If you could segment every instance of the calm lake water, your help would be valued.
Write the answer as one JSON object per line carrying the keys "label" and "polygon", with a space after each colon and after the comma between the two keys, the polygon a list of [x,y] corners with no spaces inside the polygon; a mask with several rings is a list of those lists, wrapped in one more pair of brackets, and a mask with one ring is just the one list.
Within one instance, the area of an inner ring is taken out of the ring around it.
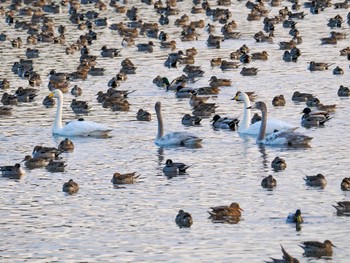
{"label": "calm lake water", "polygon": [[[206,44],[208,33],[201,29],[198,41],[182,42],[180,38],[181,29],[174,25],[175,20],[186,13],[192,21],[201,19],[216,26],[215,35],[221,35],[220,29],[222,25],[203,14],[190,14],[192,1],[177,2],[178,15],[171,16],[169,25],[159,27],[177,42],[177,50],[195,47],[199,50],[194,62],[206,72],[197,82],[187,85],[194,88],[206,86],[211,76],[232,79],[232,87],[223,87],[218,95],[209,99],[218,105],[216,112],[221,115],[243,117],[243,104],[232,100],[237,91],[255,91],[257,99],[267,102],[270,117],[282,119],[298,126],[305,103],[296,103],[291,100],[293,92],[297,90],[314,94],[325,104],[338,104],[332,119],[324,127],[308,128],[300,127],[299,131],[313,137],[310,148],[259,147],[252,136],[240,136],[237,132],[212,129],[210,119],[203,119],[200,127],[186,127],[181,124],[181,116],[192,111],[187,99],[177,99],[174,94],[156,86],[152,81],[157,75],[166,76],[171,80],[183,74],[183,65],[169,69],[164,66],[169,50],[160,49],[159,40],[141,36],[136,39],[136,43],[146,43],[151,40],[155,42],[154,53],[138,52],[136,47],[122,48],[120,36],[107,27],[93,27],[98,39],[89,47],[92,54],[98,56],[97,66],[106,68],[105,75],[72,82],[84,90],[79,100],[86,100],[92,107],[86,118],[112,127],[111,138],[71,138],[76,150],[61,155],[67,166],[64,173],[50,173],[44,169],[26,170],[26,175],[20,180],[0,179],[1,219],[0,262],[265,262],[269,257],[282,258],[280,243],[292,255],[302,262],[347,262],[350,255],[348,247],[350,218],[336,215],[333,205],[338,201],[349,200],[349,193],[340,189],[340,181],[349,174],[350,109],[349,99],[337,97],[339,85],[349,86],[349,60],[338,52],[349,45],[348,39],[338,41],[337,45],[321,45],[320,38],[328,37],[332,30],[349,34],[349,26],[345,21],[341,28],[332,29],[327,26],[328,20],[339,13],[345,20],[349,10],[329,7],[319,14],[313,16],[303,5],[300,10],[308,14],[296,24],[304,42],[298,46],[303,53],[296,64],[284,62],[278,42],[290,40],[289,30],[276,23],[274,44],[256,43],[252,36],[263,28],[262,20],[248,22],[246,18],[250,11],[243,1],[233,1],[229,8],[242,36],[239,40],[225,40],[219,49],[209,49]],[[13,93],[19,86],[28,87],[28,80],[20,78],[11,71],[12,64],[25,56],[26,47],[39,48],[41,57],[34,59],[34,69],[41,75],[43,82],[34,102],[13,106],[12,116],[0,116],[0,165],[13,165],[32,152],[35,145],[56,146],[64,138],[52,136],[51,129],[57,108],[45,108],[41,102],[48,94],[48,75],[51,69],[61,72],[72,72],[78,67],[80,52],[66,56],[65,48],[76,41],[78,36],[87,33],[69,22],[68,7],[63,6],[60,14],[46,14],[55,20],[57,30],[58,24],[67,26],[66,45],[40,43],[13,49],[10,41],[0,42],[0,79],[9,78],[12,87],[5,92]],[[102,107],[96,100],[96,92],[108,90],[107,83],[121,69],[120,62],[129,57],[137,67],[136,74],[129,77],[118,89],[136,91],[128,96],[131,106],[128,112],[113,112]],[[191,131],[203,139],[202,147],[197,149],[177,148],[159,148],[154,143],[157,127],[154,105],[156,101],[162,101],[162,110],[166,131]],[[230,54],[244,44],[254,52],[265,50],[270,54],[268,61],[254,61],[246,66],[260,68],[256,77],[242,77],[239,69],[223,72],[219,67],[211,68],[210,60],[218,56],[230,61]],[[244,210],[241,220],[236,224],[212,223],[207,212],[212,206],[227,205],[237,201]],[[303,257],[299,242],[313,240],[320,241],[331,240],[336,247],[332,257],[319,259]],[[141,175],[138,183],[117,189],[109,182],[116,171],[123,173],[136,171]],[[171,178],[165,177],[161,171],[168,158],[191,165],[186,174]],[[129,1],[126,8],[137,7],[143,22],[157,22],[159,17],[152,6],[136,1]],[[194,222],[190,229],[181,229],[173,222],[179,209],[191,212]],[[307,187],[302,177],[324,173],[328,183],[324,189]],[[299,232],[294,226],[285,222],[287,214],[301,208],[305,222]],[[5,24],[5,16],[0,16],[0,31],[8,34],[11,40],[18,36],[25,40],[26,32]],[[118,14],[107,4],[107,10],[100,12],[100,17],[107,17],[109,24],[129,21],[124,14]],[[100,49],[104,45],[121,48],[121,56],[114,58],[101,58]],[[80,186],[78,194],[68,195],[62,192],[62,185],[72,177]],[[307,65],[310,61],[334,63],[328,71],[310,72]],[[70,108],[71,94],[65,93],[63,118],[66,122],[77,117]],[[260,187],[261,180],[270,174],[277,178],[277,187],[270,192]],[[271,162],[277,155],[287,161],[287,169],[281,172],[271,170]],[[140,107],[152,113],[152,122],[136,122],[136,113]],[[287,101],[285,107],[273,107],[271,103],[273,96],[283,94]],[[273,18],[283,6],[291,7],[292,3],[285,1],[277,8],[264,3]],[[344,69],[344,75],[336,76],[331,73],[336,64]],[[94,9],[93,4],[81,5],[81,13]],[[15,19],[28,21],[30,17],[15,16]],[[213,9],[217,7],[217,1],[209,1]],[[1,5],[7,7],[11,1],[5,1]],[[1,97],[6,90],[0,90]]]}

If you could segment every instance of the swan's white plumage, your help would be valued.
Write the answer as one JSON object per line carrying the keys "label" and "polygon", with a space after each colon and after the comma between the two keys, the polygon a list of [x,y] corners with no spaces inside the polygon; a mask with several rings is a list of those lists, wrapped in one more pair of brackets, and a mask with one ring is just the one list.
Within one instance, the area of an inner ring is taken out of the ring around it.
{"label": "swan's white plumage", "polygon": [[155,140],[155,144],[159,146],[195,146],[200,145],[202,139],[199,138],[193,134],[188,132],[172,132],[168,133],[165,135],[163,135],[164,131],[163,122],[161,112],[161,102],[156,102],[155,107],[158,123],[158,132]]}
{"label": "swan's white plumage", "polygon": [[[236,100],[239,100],[244,102],[244,116],[242,121],[239,126],[238,133],[250,135],[258,135],[259,133],[260,128],[261,124],[261,121],[255,122],[254,124],[250,124],[251,119],[251,115],[249,107],[251,106],[249,98],[247,94],[243,92],[239,92],[235,97]],[[266,130],[266,134],[270,134],[275,132],[276,130],[279,131],[296,128],[296,126],[281,120],[273,119],[268,119],[267,122]]]}
{"label": "swan's white plumage", "polygon": [[106,136],[112,129],[96,122],[88,121],[83,120],[83,121],[76,120],[68,122],[67,124],[63,126],[62,121],[63,97],[62,92],[58,89],[57,89],[50,93],[49,97],[55,97],[58,101],[57,106],[57,110],[53,127],[52,128],[52,132],[54,135],[69,136]]}

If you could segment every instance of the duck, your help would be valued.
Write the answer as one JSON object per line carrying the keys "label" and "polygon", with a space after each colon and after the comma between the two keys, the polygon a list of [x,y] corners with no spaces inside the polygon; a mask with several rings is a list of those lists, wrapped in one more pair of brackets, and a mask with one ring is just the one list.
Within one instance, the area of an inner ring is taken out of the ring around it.
{"label": "duck", "polygon": [[61,173],[65,171],[65,169],[66,165],[64,161],[54,160],[50,160],[47,166],[46,165],[46,170],[53,173],[60,172],[61,172]]}
{"label": "duck", "polygon": [[107,57],[112,58],[118,56],[121,51],[122,50],[120,50],[116,48],[107,48],[106,44],[105,46],[104,44],[101,48],[101,56],[103,57]]}
{"label": "duck", "polygon": [[236,69],[241,65],[237,62],[229,62],[225,60],[222,60],[221,63],[220,67],[222,71],[233,70],[231,69]]}
{"label": "duck", "polygon": [[28,59],[33,58],[38,58],[39,56],[39,50],[37,49],[32,49],[28,47],[26,50],[26,56]]}
{"label": "duck", "polygon": [[329,69],[330,66],[334,64],[335,63],[329,63],[319,62],[311,61],[309,64],[309,70],[312,71],[323,71]]}
{"label": "duck", "polygon": [[304,222],[304,221],[301,215],[301,211],[302,210],[298,209],[294,212],[296,213],[289,213],[286,220],[287,223],[297,223],[299,224]]}
{"label": "duck", "polygon": [[347,177],[343,178],[343,179],[341,183],[341,190],[346,191],[350,190],[350,177]]}
{"label": "duck", "polygon": [[335,247],[331,241],[329,240],[325,240],[324,242],[314,241],[307,241],[301,242],[301,243],[300,247],[304,249],[304,255],[307,257],[317,257],[328,256],[332,256],[333,252],[333,248],[331,247]]}
{"label": "duck", "polygon": [[141,43],[136,45],[138,49],[138,51],[146,51],[150,53],[154,52],[153,51],[153,49],[154,43],[151,41],[147,42],[149,43]]}
{"label": "duck", "polygon": [[271,258],[271,257],[269,258],[273,261],[270,262],[266,262],[269,263],[299,263],[299,260],[293,257],[288,253],[287,252],[283,247],[281,244],[281,248],[283,255],[283,259],[279,259]]}
{"label": "duck", "polygon": [[[244,114],[243,119],[240,123],[238,130],[238,133],[242,134],[253,135],[258,135],[259,133],[260,127],[262,122],[260,121],[253,123],[255,124],[250,124],[251,118],[250,106],[251,106],[249,97],[248,96],[245,92],[238,91],[233,99],[234,100],[239,101],[243,101],[244,103]],[[274,119],[268,119],[267,122],[266,130],[266,134],[270,134],[277,130],[279,131],[287,129],[295,128],[296,126],[293,125],[283,121]]]}
{"label": "duck", "polygon": [[303,178],[308,186],[317,187],[322,187],[322,188],[326,186],[327,182],[325,178],[325,176],[320,173],[316,174],[318,175],[312,176],[307,176],[304,178]]}
{"label": "duck", "polygon": [[285,106],[286,101],[284,97],[284,95],[280,94],[282,95],[278,95],[273,98],[272,103],[273,106]]}
{"label": "duck", "polygon": [[254,113],[253,118],[252,116],[250,124],[253,124],[257,122],[261,121],[262,118],[261,117],[258,113]]}
{"label": "duck", "polygon": [[331,205],[337,210],[337,214],[342,215],[342,214],[346,214],[350,213],[350,201],[341,201],[336,203],[338,204],[336,205]]}
{"label": "duck", "polygon": [[45,167],[47,166],[50,160],[48,159],[36,157],[33,158],[32,156],[28,155],[26,155],[23,160],[25,167],[29,169],[33,169]]}
{"label": "duck", "polygon": [[66,138],[60,142],[58,146],[58,150],[64,152],[72,152],[74,149],[74,145],[72,141],[68,138]]}
{"label": "duck", "polygon": [[68,194],[72,194],[78,192],[79,188],[79,186],[75,181],[74,183],[73,179],[68,180],[70,181],[64,183],[62,189],[62,191],[68,193]]}
{"label": "duck", "polygon": [[20,88],[19,86],[15,92],[16,97],[18,102],[32,102],[37,95],[36,92],[37,94],[39,90],[32,88],[24,88],[20,86]]}
{"label": "duck", "polygon": [[4,106],[0,106],[0,116],[11,115],[12,113],[12,108]]}
{"label": "duck", "polygon": [[38,158],[53,159],[57,159],[58,157],[58,156],[63,152],[54,147],[49,147],[37,145],[33,148],[32,155],[32,156]]}
{"label": "duck", "polygon": [[184,126],[195,126],[200,125],[200,123],[202,119],[203,118],[201,118],[197,116],[191,116],[190,114],[186,113],[183,117],[181,121]]}
{"label": "duck", "polygon": [[338,66],[335,66],[337,67],[333,69],[333,75],[343,75],[344,74],[344,70]]}
{"label": "duck", "polygon": [[341,84],[337,92],[337,93],[339,97],[349,97],[350,95],[350,90],[349,88],[342,85]]}
{"label": "duck", "polygon": [[224,129],[228,129],[233,131],[237,130],[239,121],[237,118],[221,117],[217,114],[213,116],[212,122],[212,126],[215,128]]}
{"label": "duck", "polygon": [[204,97],[198,97],[198,92],[196,90],[192,90],[190,93],[190,98],[189,102],[190,106],[195,107],[199,105],[201,101],[205,103],[209,98],[208,96]]}
{"label": "duck", "polygon": [[159,101],[155,103],[155,109],[157,117],[158,125],[158,131],[155,140],[155,144],[159,146],[182,146],[193,147],[200,146],[201,144],[202,139],[189,132],[171,132],[165,135],[164,134],[164,128],[163,121],[161,113],[161,102]]}
{"label": "duck", "polygon": [[46,96],[43,100],[42,104],[47,108],[49,108],[54,107],[55,103],[55,100],[53,98],[49,98],[49,96]]}
{"label": "duck", "polygon": [[89,113],[91,107],[89,106],[87,101],[78,100],[74,99],[72,99],[70,106],[74,113],[79,114],[85,114]]}
{"label": "duck", "polygon": [[176,216],[175,221],[177,225],[181,228],[188,228],[193,224],[193,220],[191,214],[181,209]]}
{"label": "duck", "polygon": [[277,186],[277,180],[271,175],[268,176],[262,179],[261,184],[261,185],[263,188],[267,188],[271,189]]}
{"label": "duck", "polygon": [[308,93],[302,93],[298,91],[295,91],[292,96],[292,101],[302,102],[306,102],[308,100],[313,98],[314,96],[312,94]]}
{"label": "duck", "polygon": [[277,156],[278,157],[275,157],[273,161],[271,163],[271,168],[273,168],[275,172],[276,171],[285,170],[287,166],[286,161],[284,159]]}
{"label": "duck", "polygon": [[10,82],[7,78],[3,78],[0,82],[0,89],[9,89],[10,87]]}
{"label": "duck", "polygon": [[315,126],[323,126],[325,122],[329,121],[331,118],[331,117],[327,111],[316,110],[312,111],[309,107],[307,107],[302,110],[303,115],[301,119],[301,125],[308,127]]}
{"label": "duck", "polygon": [[81,89],[78,85],[74,85],[72,89],[71,90],[71,94],[77,97],[80,96],[81,96],[82,92],[82,87]]}
{"label": "duck", "polygon": [[149,112],[142,109],[139,109],[137,113],[136,118],[139,121],[151,121],[151,114]]}
{"label": "duck", "polygon": [[80,121],[78,120],[72,121],[63,126],[62,121],[63,100],[63,96],[62,92],[58,89],[56,89],[49,94],[50,99],[52,97],[56,98],[58,102],[55,120],[52,129],[52,135],[71,136],[93,136],[104,137],[108,135],[108,133],[112,131],[112,129],[108,127],[98,123],[90,121]]}
{"label": "duck", "polygon": [[20,179],[24,174],[25,176],[25,171],[24,171],[19,163],[14,164],[16,165],[0,166],[0,170],[2,174],[3,177],[7,177],[13,179]]}
{"label": "duck", "polygon": [[209,85],[212,87],[219,87],[226,86],[230,86],[232,85],[232,81],[230,79],[220,78],[215,77],[217,76],[212,76],[209,81]]}
{"label": "duck", "polygon": [[176,48],[176,41],[174,40],[173,40],[166,42],[167,41],[162,41],[160,44],[160,48],[164,49],[168,49],[175,50]]}
{"label": "duck", "polygon": [[252,67],[243,67],[240,72],[241,75],[246,76],[253,76],[257,75],[258,71],[259,71],[258,68]]}
{"label": "duck", "polygon": [[230,206],[225,205],[213,207],[211,207],[211,211],[208,211],[208,214],[209,212],[211,218],[221,220],[219,219],[224,219],[228,217],[237,218],[238,220],[241,216],[241,212],[244,211],[242,208],[240,208],[239,204],[235,202],[234,202],[229,205]]}
{"label": "duck", "polygon": [[131,184],[135,183],[140,176],[139,174],[136,174],[136,172],[121,174],[117,172],[115,172],[112,177],[111,182],[116,185],[119,184]]}
{"label": "duck", "polygon": [[268,53],[265,51],[261,51],[263,52],[256,52],[251,54],[251,58],[254,60],[267,60],[268,58]]}
{"label": "duck", "polygon": [[261,110],[262,114],[262,119],[260,128],[259,133],[256,139],[256,143],[265,145],[286,146],[308,146],[310,141],[312,140],[312,137],[303,134],[295,131],[296,128],[292,128],[287,130],[277,131],[265,137],[266,132],[267,120],[267,108],[265,103],[261,101],[258,101],[249,108],[253,108]]}
{"label": "duck", "polygon": [[181,162],[174,162],[170,159],[167,159],[165,165],[162,170],[163,172],[166,176],[173,176],[178,174],[185,173],[186,171],[190,166],[187,165]]}

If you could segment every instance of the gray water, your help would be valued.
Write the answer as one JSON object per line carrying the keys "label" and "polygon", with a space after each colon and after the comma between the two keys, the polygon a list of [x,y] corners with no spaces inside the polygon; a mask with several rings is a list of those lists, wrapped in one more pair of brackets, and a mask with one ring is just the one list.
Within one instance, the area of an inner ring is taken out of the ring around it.
{"label": "gray water", "polygon": [[[243,117],[243,104],[232,100],[237,91],[255,91],[257,99],[267,102],[270,117],[281,119],[298,126],[305,103],[294,103],[291,99],[294,90],[313,93],[325,104],[338,104],[333,118],[322,127],[308,128],[300,127],[299,131],[313,137],[310,148],[259,147],[252,136],[240,136],[237,132],[212,129],[210,119],[203,119],[200,127],[184,127],[181,123],[182,115],[192,112],[187,99],[177,99],[173,92],[167,92],[151,82],[158,75],[172,79],[182,74],[183,65],[168,70],[163,64],[170,50],[159,49],[159,41],[142,36],[137,39],[137,43],[145,43],[152,39],[156,44],[153,54],[138,52],[136,47],[121,48],[121,36],[107,27],[93,29],[99,35],[90,47],[92,54],[99,56],[97,67],[106,67],[105,76],[70,82],[83,88],[83,95],[77,99],[86,100],[92,107],[91,112],[83,118],[113,127],[110,138],[71,138],[76,150],[60,155],[67,164],[65,173],[49,173],[44,169],[26,170],[26,175],[18,181],[0,177],[1,219],[0,262],[239,262],[262,262],[272,257],[281,259],[280,243],[292,255],[302,262],[348,262],[349,217],[337,216],[332,206],[338,201],[349,200],[349,194],[340,189],[340,181],[348,175],[350,128],[347,120],[350,113],[349,98],[338,98],[337,91],[340,85],[348,86],[349,64],[346,57],[339,56],[339,51],[349,45],[349,40],[341,40],[335,45],[321,45],[319,38],[328,36],[331,29],[326,25],[329,18],[339,14],[346,18],[347,10],[330,7],[320,14],[314,15],[302,8],[308,15],[296,25],[304,41],[299,47],[303,53],[296,64],[282,61],[283,50],[279,50],[278,42],[291,40],[287,30],[277,23],[274,44],[256,43],[252,36],[263,27],[262,20],[249,22],[245,19],[249,11],[243,2],[234,1],[229,7],[242,35],[240,40],[225,40],[219,49],[210,49],[205,45],[209,34],[202,29],[198,41],[180,42],[181,29],[174,26],[175,19],[186,13],[190,15],[190,21],[202,19],[207,23],[214,22],[204,14],[190,14],[191,1],[177,3],[179,14],[170,18],[170,24],[159,28],[168,32],[177,43],[177,51],[195,46],[199,50],[194,62],[205,70],[205,75],[189,87],[206,87],[211,76],[233,79],[233,87],[222,87],[219,95],[209,99],[219,106],[216,112],[221,115]],[[35,145],[56,146],[64,138],[52,136],[51,129],[57,108],[45,108],[41,101],[49,94],[47,75],[52,68],[60,72],[72,72],[77,67],[80,54],[66,55],[64,47],[75,42],[78,36],[87,32],[78,30],[69,22],[68,7],[62,7],[62,12],[56,15],[48,14],[58,25],[63,24],[68,28],[66,46],[41,43],[30,47],[40,49],[40,57],[34,60],[34,69],[42,75],[43,83],[33,103],[22,103],[13,107],[12,116],[0,116],[0,165],[13,165],[32,152]],[[108,81],[119,72],[121,61],[128,56],[137,67],[137,74],[129,76],[119,89],[136,91],[128,96],[131,107],[128,112],[113,112],[97,103],[95,94],[100,90],[106,91]],[[259,67],[258,76],[244,77],[239,74],[240,69],[224,72],[219,68],[211,68],[210,59],[218,56],[230,61],[229,54],[245,44],[254,52],[265,50],[269,53],[268,61],[255,61],[246,66]],[[202,147],[197,149],[179,147],[160,148],[154,144],[157,128],[154,105],[157,100],[162,102],[162,110],[166,131],[189,131],[203,138]],[[11,94],[20,86],[28,87],[28,81],[12,73],[11,66],[25,56],[26,43],[21,49],[12,48],[10,41],[0,42],[1,63],[0,67],[1,79],[5,77],[11,81]],[[236,224],[212,223],[207,212],[212,206],[227,205],[237,201],[244,210],[241,220]],[[332,257],[318,259],[303,257],[299,242],[313,240],[322,241],[330,239],[336,247]],[[168,158],[191,165],[186,174],[171,178],[165,177],[161,171]],[[138,183],[120,188],[114,188],[110,181],[116,171],[123,173],[135,171],[141,175]],[[137,1],[130,1],[127,7],[138,6],[143,22],[157,22],[159,18],[152,7]],[[194,222],[190,229],[181,229],[173,222],[179,209],[191,212]],[[302,177],[324,173],[328,183],[324,189],[307,187]],[[287,214],[301,208],[305,221],[300,232],[294,226],[285,222]],[[102,58],[99,54],[102,44],[122,49],[120,58]],[[109,5],[106,11],[101,11],[100,17],[107,17],[109,24],[127,20],[125,14],[116,14]],[[0,29],[13,38],[20,36],[25,40],[26,33],[8,26],[3,15],[0,19]],[[311,61],[335,63],[329,70],[321,72],[309,72],[307,63]],[[62,192],[62,185],[72,177],[80,186],[78,194],[68,195]],[[77,117],[69,107],[72,95],[68,92],[64,97],[63,120],[68,121]],[[277,187],[271,191],[260,188],[260,181],[270,173],[277,179]],[[269,165],[277,155],[287,161],[287,169],[281,172],[274,172]],[[152,122],[136,122],[136,113],[140,107],[152,113]],[[272,107],[272,97],[282,93],[288,101],[284,107]],[[275,16],[284,5],[290,8],[291,3],[284,1],[280,7],[265,6],[271,10],[269,17]],[[337,64],[345,70],[344,76],[334,76],[331,71]],[[343,23],[342,28],[335,31],[349,32],[349,24]],[[91,3],[80,8],[85,11],[94,9]],[[216,35],[220,34],[221,25],[216,22]],[[217,5],[215,1],[209,1],[214,9]],[[27,21],[29,17],[16,17]]]}

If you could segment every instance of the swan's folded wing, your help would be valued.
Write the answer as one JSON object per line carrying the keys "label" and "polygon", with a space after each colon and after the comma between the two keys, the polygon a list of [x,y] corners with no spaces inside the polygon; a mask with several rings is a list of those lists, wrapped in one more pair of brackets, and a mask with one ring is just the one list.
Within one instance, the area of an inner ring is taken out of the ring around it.
{"label": "swan's folded wing", "polygon": [[72,136],[88,136],[93,134],[110,132],[112,129],[104,125],[90,121],[82,121],[76,120],[78,121],[72,121],[67,124],[63,129],[64,129],[64,134]]}

